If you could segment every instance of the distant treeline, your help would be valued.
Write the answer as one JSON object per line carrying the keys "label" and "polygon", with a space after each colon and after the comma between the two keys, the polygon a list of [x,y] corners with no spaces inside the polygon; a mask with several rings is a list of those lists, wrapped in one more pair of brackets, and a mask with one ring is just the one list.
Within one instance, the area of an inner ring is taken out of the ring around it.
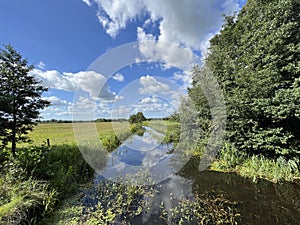
{"label": "distant treeline", "polygon": [[[128,121],[128,119],[124,118],[116,118],[112,119],[106,118],[99,118],[95,120],[77,120],[79,121],[65,120],[54,119],[46,120],[38,120],[35,122],[40,123],[75,123],[92,122],[117,122]],[[164,117],[166,118],[149,118],[145,119],[148,121],[159,120],[170,120],[173,118],[169,117]]]}

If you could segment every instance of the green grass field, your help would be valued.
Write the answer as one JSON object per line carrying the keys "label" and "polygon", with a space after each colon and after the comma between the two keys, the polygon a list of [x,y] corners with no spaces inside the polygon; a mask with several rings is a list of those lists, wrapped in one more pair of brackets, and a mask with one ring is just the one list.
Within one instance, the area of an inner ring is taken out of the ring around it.
{"label": "green grass field", "polygon": [[[43,123],[37,125],[32,132],[28,135],[30,139],[35,143],[33,144],[39,145],[47,142],[47,139],[49,139],[51,145],[72,144],[77,143],[74,134],[73,127],[73,123]],[[99,137],[113,133],[113,132],[118,133],[129,130],[129,126],[127,122],[97,122],[95,123],[75,123],[74,126],[76,126],[76,130],[80,130],[88,136],[90,131],[88,130],[92,125],[96,125],[96,129]],[[20,142],[19,146],[25,146],[29,144],[21,144]]]}
{"label": "green grass field", "polygon": [[[76,140],[73,129],[79,130],[87,136],[92,132],[91,129],[94,125],[96,126],[97,134],[99,138],[103,137],[104,135],[108,135],[114,133],[120,134],[129,131],[129,123],[125,121],[123,122],[107,122],[85,123],[42,123],[37,125],[34,129],[28,136],[33,141],[35,145],[39,145],[47,142],[47,139],[49,139],[51,145],[71,144],[75,144]],[[179,124],[175,122],[165,121],[148,121],[144,124],[153,128],[160,132],[165,133],[167,129],[172,129],[173,125],[174,126]],[[17,144],[21,147],[27,146],[29,144],[23,143]]]}

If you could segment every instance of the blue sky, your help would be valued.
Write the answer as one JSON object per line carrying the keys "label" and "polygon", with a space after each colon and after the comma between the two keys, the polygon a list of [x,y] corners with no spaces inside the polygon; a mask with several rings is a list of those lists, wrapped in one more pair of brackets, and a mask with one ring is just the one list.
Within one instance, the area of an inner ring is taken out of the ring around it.
{"label": "blue sky", "polygon": [[[206,53],[209,43],[209,39],[220,30],[222,23],[222,14],[238,11],[246,1],[230,0],[183,0],[179,1],[169,0],[161,1],[139,0],[30,0],[23,1],[17,0],[1,0],[0,5],[0,45],[10,44],[36,67],[32,72],[50,90],[43,96],[52,102],[51,106],[41,112],[43,119],[85,119],[119,117],[126,117],[138,111],[143,111],[146,117],[161,117],[169,115],[178,105],[180,95],[184,94],[191,81],[190,71],[193,64],[200,63]],[[122,65],[121,69],[115,66]],[[134,59],[133,54],[137,54]],[[110,69],[110,74],[106,72]]]}

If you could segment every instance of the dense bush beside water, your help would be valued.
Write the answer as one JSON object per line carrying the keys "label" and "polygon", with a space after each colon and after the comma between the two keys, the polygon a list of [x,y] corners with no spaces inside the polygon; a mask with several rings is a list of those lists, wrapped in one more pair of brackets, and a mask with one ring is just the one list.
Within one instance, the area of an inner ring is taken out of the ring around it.
{"label": "dense bush beside water", "polygon": [[15,224],[20,222],[27,223],[32,223],[40,217],[52,210],[55,204],[75,193],[81,184],[91,181],[94,172],[83,158],[79,150],[76,146],[63,145],[61,146],[54,146],[50,148],[46,146],[34,146],[18,149],[16,158],[11,157],[9,152],[2,157],[0,183],[0,224]]}

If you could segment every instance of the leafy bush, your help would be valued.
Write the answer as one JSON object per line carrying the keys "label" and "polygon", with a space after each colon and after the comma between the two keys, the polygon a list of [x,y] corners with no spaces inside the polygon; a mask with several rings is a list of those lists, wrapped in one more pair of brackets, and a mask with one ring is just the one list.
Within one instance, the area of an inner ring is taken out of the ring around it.
{"label": "leafy bush", "polygon": [[142,136],[146,130],[143,126],[143,124],[141,123],[135,123],[131,125],[130,128],[131,133],[133,133],[137,135]]}
{"label": "leafy bush", "polygon": [[121,142],[117,136],[116,134],[108,134],[110,135],[106,135],[101,138],[101,141],[103,145],[106,149],[109,153],[110,152],[117,148],[121,143]]}

